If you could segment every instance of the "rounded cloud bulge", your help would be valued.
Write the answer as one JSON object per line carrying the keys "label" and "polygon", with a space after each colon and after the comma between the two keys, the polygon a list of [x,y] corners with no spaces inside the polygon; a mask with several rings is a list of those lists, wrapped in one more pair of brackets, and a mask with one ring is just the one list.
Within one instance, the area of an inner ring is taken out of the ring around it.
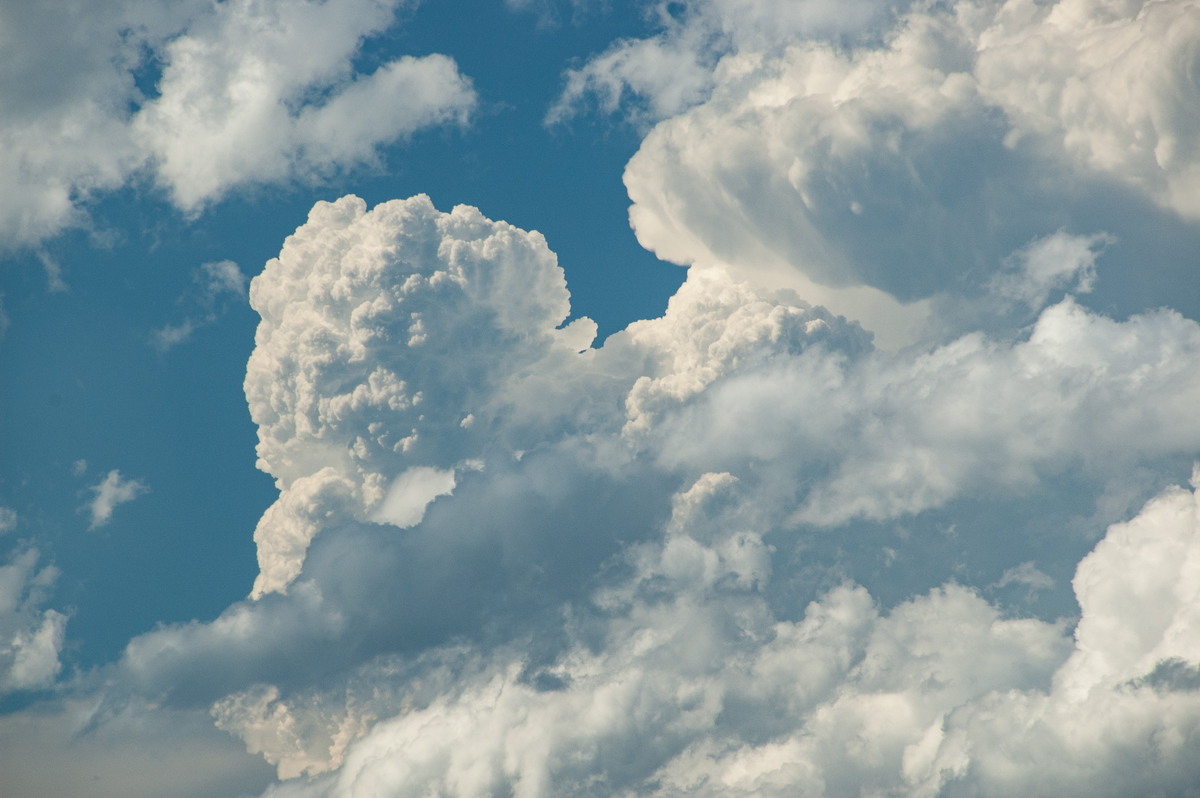
{"label": "rounded cloud bulge", "polygon": [[[1108,269],[1133,275],[1145,268],[1132,253],[1153,250],[1164,234],[1193,249],[1195,215],[1197,85],[1192,74],[1200,35],[1200,13],[1190,1],[1111,4],[1074,0],[1044,4],[1015,1],[917,5],[901,17],[882,44],[839,44],[815,38],[717,48],[711,91],[697,105],[657,123],[625,170],[633,226],[642,245],[674,263],[726,266],[753,280],[796,287],[812,300],[863,321],[887,345],[910,344],[942,326],[929,302],[940,296],[978,296],[1005,256],[1061,228],[1078,235],[1109,234],[1126,243]],[[1160,287],[1151,301],[1197,303]],[[1129,312],[1141,309],[1109,294]]]}
{"label": "rounded cloud bulge", "polygon": [[440,469],[447,480],[429,498],[453,488],[454,470],[477,470],[508,411],[523,376],[590,347],[596,325],[584,317],[561,328],[570,310],[564,275],[541,235],[488,220],[473,208],[459,206],[448,214],[436,211],[426,196],[366,208],[364,201],[352,196],[314,206],[307,223],[287,239],[281,252],[251,284],[251,304],[262,316],[244,384],[252,416],[259,428],[259,467],[275,476],[282,494],[256,530],[261,572],[253,594],[283,589],[298,573],[309,538],[336,516],[362,521],[387,506],[400,506],[404,490],[421,494],[417,469]]}

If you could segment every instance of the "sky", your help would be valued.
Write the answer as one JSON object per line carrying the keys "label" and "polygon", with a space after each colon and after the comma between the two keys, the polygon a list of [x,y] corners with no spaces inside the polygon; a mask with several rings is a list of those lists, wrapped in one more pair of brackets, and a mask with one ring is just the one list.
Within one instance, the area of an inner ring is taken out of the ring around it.
{"label": "sky", "polygon": [[1192,0],[692,0],[62,0],[7,0],[0,10],[0,791],[7,798],[373,798],[377,796],[1200,796],[1200,4]]}

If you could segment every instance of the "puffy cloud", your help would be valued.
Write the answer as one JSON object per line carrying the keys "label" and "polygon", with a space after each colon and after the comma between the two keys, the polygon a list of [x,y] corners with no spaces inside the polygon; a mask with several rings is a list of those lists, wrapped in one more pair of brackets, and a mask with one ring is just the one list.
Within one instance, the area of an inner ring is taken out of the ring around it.
{"label": "puffy cloud", "polygon": [[988,99],[1003,109],[1012,121],[1011,137],[1034,136],[1065,153],[1073,162],[1106,173],[1149,194],[1156,202],[1194,219],[1200,215],[1196,189],[1200,166],[1194,132],[1200,121],[1193,65],[1200,49],[1200,8],[1192,1],[1103,3],[1095,0],[1067,0],[1043,7],[1021,2],[1007,3],[977,31],[979,57],[974,71]]}
{"label": "puffy cloud", "polygon": [[[351,197],[318,205],[250,289],[262,319],[245,386],[260,433],[259,457],[282,491],[256,531],[262,569],[252,596],[210,622],[163,628],[132,641],[114,676],[123,691],[173,708],[210,708],[215,721],[288,778],[268,795],[576,793],[695,795],[911,793],[1038,794],[1012,729],[1037,727],[1039,745],[1062,754],[1055,790],[1103,789],[1105,769],[1081,763],[1143,750],[1140,734],[1184,735],[1197,710],[1187,702],[1163,717],[1164,691],[1189,684],[1194,652],[1186,569],[1195,532],[1195,493],[1172,488],[1109,534],[1079,566],[1074,586],[1081,617],[1072,643],[1069,622],[1023,616],[1087,547],[1074,529],[1104,515],[1129,518],[1107,490],[1141,469],[1160,484],[1200,448],[1193,410],[1200,398],[1200,325],[1166,310],[1113,321],[1066,299],[1043,310],[1030,328],[993,336],[977,332],[925,350],[876,352],[861,327],[785,292],[756,288],[715,269],[694,271],[661,318],[636,323],[592,350],[590,322],[561,326],[570,309],[561,271],[540,238],[462,207],[442,214],[422,196],[373,208]],[[1031,244],[1008,263],[1014,284],[1038,293],[1088,277],[1101,239],[1058,235]],[[1187,783],[1183,742],[1155,764],[1148,783]],[[1111,711],[1138,721],[1086,736],[1074,724]],[[1036,491],[1066,477],[1080,481],[1083,507]],[[1052,513],[1040,527],[1013,510],[1026,505]],[[1169,560],[1180,571],[1154,587],[1147,578]],[[1000,526],[970,519],[968,500]],[[1139,552],[1146,565],[1109,573]],[[1154,624],[1133,623],[1154,605]]]}
{"label": "puffy cloud", "polygon": [[1035,310],[1044,307],[1052,291],[1066,289],[1078,294],[1091,292],[1096,278],[1095,263],[1100,247],[1113,243],[1112,238],[1103,234],[1088,236],[1073,236],[1059,230],[1055,234],[1031,243],[1012,256],[1006,270],[994,276],[990,285],[992,292],[998,296],[1022,302]]}
{"label": "puffy cloud", "polygon": [[[1179,71],[1190,46],[1182,35],[1152,59],[1148,43],[1168,20],[1189,32],[1192,4],[987,3],[919,7],[878,42],[870,39],[890,7],[872,6],[840,28],[865,34],[853,47],[797,37],[834,30],[812,20],[823,5],[711,1],[666,17],[660,41],[617,45],[576,88],[621,94],[632,80],[661,114],[699,103],[655,127],[626,171],[638,236],[662,254],[695,265],[661,318],[636,322],[593,349],[594,324],[570,317],[565,278],[542,238],[462,206],[439,213],[424,196],[368,207],[354,196],[318,205],[249,288],[261,320],[244,387],[259,434],[258,458],[281,492],[255,530],[261,570],[250,595],[212,621],[164,626],[135,639],[103,677],[103,700],[74,746],[118,739],[124,723],[176,718],[217,762],[247,766],[212,737],[214,722],[277,770],[269,796],[461,795],[1186,795],[1197,782],[1200,658],[1195,589],[1200,535],[1197,488],[1177,487],[1200,451],[1200,329],[1185,298],[1165,309],[1150,294],[1109,302],[1129,275],[1172,275],[1197,234],[1185,200],[1187,143],[1162,144],[1188,120],[1169,100],[1195,93]],[[655,63],[695,64],[671,88]],[[1147,91],[1122,118],[1116,92]],[[243,770],[233,794],[260,790],[252,770]],[[1147,64],[1113,56],[1120,41]],[[40,628],[35,607],[21,629]]]}
{"label": "puffy cloud", "polygon": [[31,2],[8,3],[0,13],[0,35],[3,39],[4,68],[0,70],[0,92],[7,112],[0,128],[0,171],[7,189],[0,200],[0,232],[7,243],[31,244],[81,220],[80,206],[91,194],[119,186],[141,159],[128,133],[128,104],[141,96],[133,76],[146,55],[141,48],[160,42],[204,4],[197,2],[117,2],[100,5],[79,1],[52,8]]}
{"label": "puffy cloud", "polygon": [[[1055,473],[1078,466],[1115,479],[1132,463],[1173,453],[1188,456],[1200,447],[1200,431],[1185,408],[1200,397],[1193,370],[1200,355],[1200,325],[1172,313],[1149,314],[1120,323],[1091,314],[1069,299],[1043,312],[1026,340],[1009,345],[974,333],[914,358],[875,357],[848,367],[813,357],[771,372],[734,376],[699,404],[661,425],[663,458],[708,468],[746,458],[770,459],[776,468],[810,481],[811,488],[794,518],[811,523],[836,526],[858,516],[882,520],[939,506],[964,491],[1022,490]],[[825,476],[807,473],[815,461],[833,466]],[[714,430],[712,437],[690,435],[697,427]],[[789,429],[790,447],[780,441],[779,428]]]}
{"label": "puffy cloud", "polygon": [[118,469],[112,469],[100,482],[89,488],[95,495],[88,507],[91,518],[89,528],[94,529],[110,522],[113,512],[118,505],[129,502],[148,491],[148,487],[143,483],[134,479],[123,480]]}
{"label": "puffy cloud", "polygon": [[969,4],[912,11],[888,37],[886,47],[845,48],[811,39],[776,48],[753,45],[728,49],[712,69],[713,88],[705,102],[656,125],[626,169],[625,180],[632,200],[631,219],[640,241],[663,258],[684,264],[725,265],[764,283],[794,285],[806,298],[852,317],[899,345],[920,338],[932,309],[919,302],[938,295],[977,296],[1009,253],[1060,228],[1090,237],[1097,230],[1074,228],[1084,218],[1105,218],[1105,231],[1148,248],[1139,218],[1148,202],[1189,217],[1196,158],[1188,147],[1195,87],[1182,66],[1195,50],[1197,11],[1192,2],[1134,3],[1118,7],[1072,0],[1042,6],[1015,1],[1003,4]]}
{"label": "puffy cloud", "polygon": [[432,124],[464,120],[474,101],[473,93],[450,59],[440,55],[392,60],[370,75],[355,75],[350,63],[362,39],[390,25],[396,0],[334,0],[322,3],[253,3],[244,1],[215,5],[213,14],[163,46],[164,65],[158,95],[141,108],[132,124],[135,141],[152,156],[159,181],[182,210],[194,212],[238,184],[251,181],[272,182],[368,160],[378,147]]}
{"label": "puffy cloud", "polygon": [[641,121],[656,121],[679,113],[706,98],[720,79],[713,67],[726,52],[744,50],[772,50],[797,39],[812,36],[843,36],[863,33],[890,19],[891,10],[909,5],[902,0],[857,0],[833,4],[824,0],[703,0],[686,4],[646,2],[646,15],[661,31],[651,38],[620,40],[578,68],[567,71],[563,92],[546,117],[551,124],[571,117],[592,96],[606,114],[621,111]]}
{"label": "puffy cloud", "polygon": [[[283,494],[256,529],[261,572],[253,595],[283,589],[298,572],[309,541],[319,527],[340,521],[388,520],[406,506],[416,508],[452,485],[454,469],[472,469],[510,404],[508,384],[543,360],[571,356],[590,345],[596,326],[586,318],[560,328],[570,308],[564,279],[542,236],[485,219],[476,209],[460,206],[448,214],[437,212],[425,196],[383,204],[368,212],[362,200],[348,196],[333,204],[320,203],[251,286],[251,304],[263,316],[245,383],[252,416],[259,427],[259,466],[275,476]],[[417,474],[438,474],[445,483],[432,493]]]}
{"label": "puffy cloud", "polygon": [[62,668],[59,656],[63,643],[67,616],[53,609],[42,608],[60,572],[52,564],[38,568],[40,554],[35,548],[16,551],[0,569],[0,694],[44,687],[51,684]]}
{"label": "puffy cloud", "polygon": [[384,64],[370,75],[356,74],[351,62],[363,40],[391,26],[400,0],[333,0],[329,2],[200,2],[196,0],[124,0],[100,5],[76,0],[53,8],[30,2],[7,3],[0,13],[0,42],[4,55],[0,92],[7,112],[0,128],[0,173],[8,189],[0,200],[0,237],[10,245],[32,245],[68,226],[85,224],[88,202],[142,174],[151,173],[180,209],[193,214],[239,185],[311,177],[371,160],[377,148],[429,125],[464,121],[475,100],[469,85],[446,56],[404,57]]}

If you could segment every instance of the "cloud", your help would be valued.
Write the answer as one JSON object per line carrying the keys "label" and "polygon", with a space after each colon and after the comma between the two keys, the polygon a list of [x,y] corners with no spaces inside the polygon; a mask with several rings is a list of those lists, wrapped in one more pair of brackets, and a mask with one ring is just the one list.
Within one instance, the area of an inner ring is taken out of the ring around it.
{"label": "cloud", "polygon": [[876,30],[883,23],[890,23],[892,12],[909,4],[892,0],[857,0],[847,3],[832,3],[821,0],[704,0],[684,5],[658,2],[645,4],[647,17],[659,28],[659,34],[645,39],[621,39],[580,67],[567,71],[563,92],[547,114],[548,123],[562,122],[574,115],[593,97],[603,113],[623,112],[638,122],[654,122],[675,115],[705,100],[722,79],[722,57],[740,51],[770,51],[809,37],[854,36]]}
{"label": "cloud", "polygon": [[[1080,237],[1103,230],[1137,249],[1153,249],[1140,218],[1154,205],[1166,210],[1163,231],[1174,214],[1193,217],[1186,188],[1196,164],[1189,148],[1193,86],[1178,67],[1194,49],[1195,8],[1189,2],[1133,3],[1117,12],[1068,0],[1033,9],[1021,3],[985,4],[968,14],[935,8],[908,13],[880,47],[845,48],[818,40],[792,39],[784,46],[749,45],[726,50],[711,72],[714,86],[703,103],[662,121],[649,133],[625,172],[634,228],[642,245],[674,263],[730,267],[747,279],[796,287],[807,298],[862,321],[886,345],[902,345],[944,330],[943,308],[921,304],[938,296],[977,297],[1010,253],[1059,229]],[[1105,220],[1100,228],[1076,228],[1084,218]]]}
{"label": "cloud", "polygon": [[324,3],[263,4],[236,2],[214,6],[213,14],[164,46],[160,95],[145,104],[132,122],[134,140],[153,160],[158,181],[182,210],[194,214],[238,184],[302,178],[370,160],[378,148],[433,124],[464,121],[474,102],[473,90],[446,56],[404,57],[384,64],[369,75],[355,75],[350,62],[363,39],[390,26],[397,3],[371,0],[334,0]]}
{"label": "cloud", "polygon": [[94,529],[109,523],[116,506],[131,501],[150,490],[144,483],[137,480],[122,480],[119,470],[113,469],[99,482],[89,489],[96,495],[88,506],[91,518],[89,529]]}
{"label": "cloud", "polygon": [[[372,74],[358,74],[351,63],[362,42],[393,24],[399,0],[334,0],[325,3],[120,0],[100,6],[82,1],[51,9],[32,3],[8,4],[0,16],[5,64],[0,90],[7,113],[0,129],[0,173],[9,189],[0,201],[0,234],[10,246],[35,245],[66,227],[85,225],[89,202],[134,180],[150,175],[179,209],[193,215],[239,186],[311,178],[371,161],[378,149],[429,125],[464,122],[475,101],[470,85],[446,56],[405,57],[383,64]],[[57,273],[46,263],[53,288]]]}
{"label": "cloud", "polygon": [[[594,326],[570,314],[563,275],[543,240],[472,209],[436,210],[424,196],[369,209],[355,196],[320,204],[250,287],[262,323],[246,374],[260,460],[281,489],[256,531],[261,571],[250,597],[211,622],[167,626],[131,641],[113,674],[111,700],[209,713],[286,780],[267,794],[854,794],[863,790],[937,794],[939,790],[1039,794],[1010,729],[1036,726],[1039,743],[1072,765],[1050,769],[1057,792],[1131,783],[1079,759],[1140,751],[1154,734],[1180,735],[1200,709],[1186,701],[1164,716],[1164,690],[1175,661],[1194,662],[1185,569],[1193,547],[1195,492],[1128,490],[1119,502],[1107,493],[1139,473],[1149,487],[1174,480],[1200,448],[1200,324],[1167,310],[1134,315],[1122,322],[1065,299],[1042,310],[1032,326],[972,333],[924,349],[876,351],[862,328],[788,293],[705,268],[691,274],[662,317],[634,324],[590,349]],[[1008,262],[1020,285],[1069,285],[1097,264],[1099,238],[1059,236],[1033,243]],[[1165,748],[1147,783],[1188,783],[1191,759]],[[1075,725],[1114,712],[1137,720],[1098,736]],[[1038,607],[1080,607],[1073,640],[1071,623]]]}
{"label": "cloud", "polygon": [[53,609],[42,609],[59,574],[58,569],[51,565],[38,568],[40,553],[34,548],[24,548],[11,555],[6,564],[0,566],[0,694],[45,687],[52,683],[62,668],[59,656],[63,643],[67,616]]}
{"label": "cloud", "polygon": [[86,795],[95,798],[207,798],[218,795],[245,795],[260,792],[271,779],[265,763],[246,754],[239,743],[213,727],[209,714],[156,708],[143,702],[112,711],[93,698],[74,695],[55,705],[40,704],[25,712],[0,715],[0,781],[7,797],[22,798],[49,795]]}
{"label": "cloud", "polygon": [[0,506],[0,535],[9,532],[16,528],[18,520],[18,516],[16,512],[10,508]]}
{"label": "cloud", "polygon": [[[341,764],[335,773],[270,789],[271,796],[491,794],[501,789],[532,796],[590,791],[655,795],[732,795],[855,794],[876,789],[914,795],[1081,793],[1118,796],[1148,788],[1182,795],[1198,774],[1188,750],[1200,703],[1188,682],[1173,690],[1161,674],[1195,660],[1192,608],[1187,571],[1199,540],[1195,492],[1173,487],[1154,499],[1130,522],[1114,526],[1080,566],[1074,583],[1082,615],[1073,641],[1062,624],[1007,618],[969,589],[950,583],[882,612],[862,586],[842,585],[816,599],[796,621],[775,618],[756,589],[770,574],[757,536],[710,520],[736,482],[725,475],[709,475],[679,496],[664,540],[631,551],[632,576],[595,598],[604,613],[598,627],[576,626],[579,637],[541,682],[522,680],[520,653],[502,651],[476,673],[428,676],[445,686],[431,701],[414,688],[404,711],[380,723],[316,771]],[[297,743],[278,736],[313,724],[312,703],[288,704],[270,689],[220,703],[220,723],[249,736],[277,762]]]}
{"label": "cloud", "polygon": [[256,529],[262,572],[254,593],[283,589],[299,570],[303,553],[317,528],[340,521],[385,520],[402,504],[403,474],[437,474],[452,487],[454,471],[472,467],[507,409],[507,384],[542,361],[565,358],[590,344],[596,326],[585,318],[559,329],[570,308],[564,279],[542,236],[485,219],[476,209],[459,206],[450,214],[438,213],[425,196],[384,204],[368,212],[362,200],[350,196],[331,204],[322,203],[251,285],[251,304],[263,317],[257,346],[249,362],[245,386],[252,416],[259,426],[259,467],[274,475],[283,494]]}
{"label": "cloud", "polygon": [[[870,5],[842,26],[819,21],[826,5],[712,1],[665,17],[659,41],[616,45],[579,89],[624,92],[638,71],[658,122],[625,172],[641,241],[692,269],[661,317],[636,322],[594,347],[595,324],[572,315],[565,277],[543,238],[463,205],[441,212],[423,195],[373,206],[354,196],[318,204],[248,289],[261,320],[244,382],[260,461],[280,492],[254,531],[260,571],[248,595],[211,620],[164,625],[130,641],[119,661],[76,687],[85,702],[21,715],[38,740],[57,740],[75,712],[85,718],[66,747],[87,752],[141,751],[145,730],[173,728],[176,782],[157,794],[187,794],[202,760],[225,793],[273,796],[462,795],[1186,795],[1197,782],[1200,519],[1200,325],[1189,296],[1122,295],[1130,277],[1169,284],[1194,254],[1195,215],[1177,193],[1187,178],[1187,81],[1178,75],[1191,44],[1148,45],[1168,21],[1189,32],[1194,7],[1186,3],[920,6],[887,33],[890,6]],[[178,81],[194,80],[185,52],[220,54],[218,32],[250,7],[229,3],[172,50]],[[17,625],[44,684],[61,644],[36,601]],[[145,488],[113,471],[94,489],[103,517]],[[201,208],[224,178],[186,166],[173,173]],[[305,161],[295,142],[323,128],[296,112],[275,155]],[[197,284],[215,296],[240,292],[239,269],[217,268]],[[663,47],[700,71],[661,87]],[[288,38],[265,23],[229,39],[276,43]],[[230,102],[228,118],[279,111],[269,102]],[[210,57],[217,86],[250,62]],[[300,78],[358,97],[347,75]],[[359,35],[338,29],[316,43],[340,53]],[[1110,112],[1124,91],[1146,91],[1125,117]],[[239,747],[273,767],[279,781],[268,785]],[[291,9],[302,28],[325,12]],[[862,35],[836,47],[817,36]]]}
{"label": "cloud", "polygon": [[1074,236],[1060,231],[1031,243],[1012,255],[1005,271],[994,276],[990,284],[991,291],[998,296],[1020,301],[1035,309],[1044,307],[1051,292],[1057,289],[1065,289],[1079,294],[1091,292],[1096,279],[1095,262],[1103,246],[1114,243],[1112,238],[1104,234],[1088,236]]}
{"label": "cloud", "polygon": [[202,264],[193,273],[194,289],[190,298],[197,311],[180,322],[166,325],[153,333],[151,342],[162,353],[189,339],[196,329],[216,322],[226,312],[233,299],[245,299],[247,279],[235,263],[226,260]]}

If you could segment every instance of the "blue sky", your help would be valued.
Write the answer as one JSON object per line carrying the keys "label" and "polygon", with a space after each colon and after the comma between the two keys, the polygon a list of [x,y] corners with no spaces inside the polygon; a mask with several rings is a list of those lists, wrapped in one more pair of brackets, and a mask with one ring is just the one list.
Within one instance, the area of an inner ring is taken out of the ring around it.
{"label": "blue sky", "polygon": [[1200,7],[1188,0],[932,3],[753,0],[440,0],[130,0],[63,10],[16,2],[0,11],[0,420],[0,792],[7,796],[683,795],[1185,795],[1197,781],[1200,399],[1200,94]]}

